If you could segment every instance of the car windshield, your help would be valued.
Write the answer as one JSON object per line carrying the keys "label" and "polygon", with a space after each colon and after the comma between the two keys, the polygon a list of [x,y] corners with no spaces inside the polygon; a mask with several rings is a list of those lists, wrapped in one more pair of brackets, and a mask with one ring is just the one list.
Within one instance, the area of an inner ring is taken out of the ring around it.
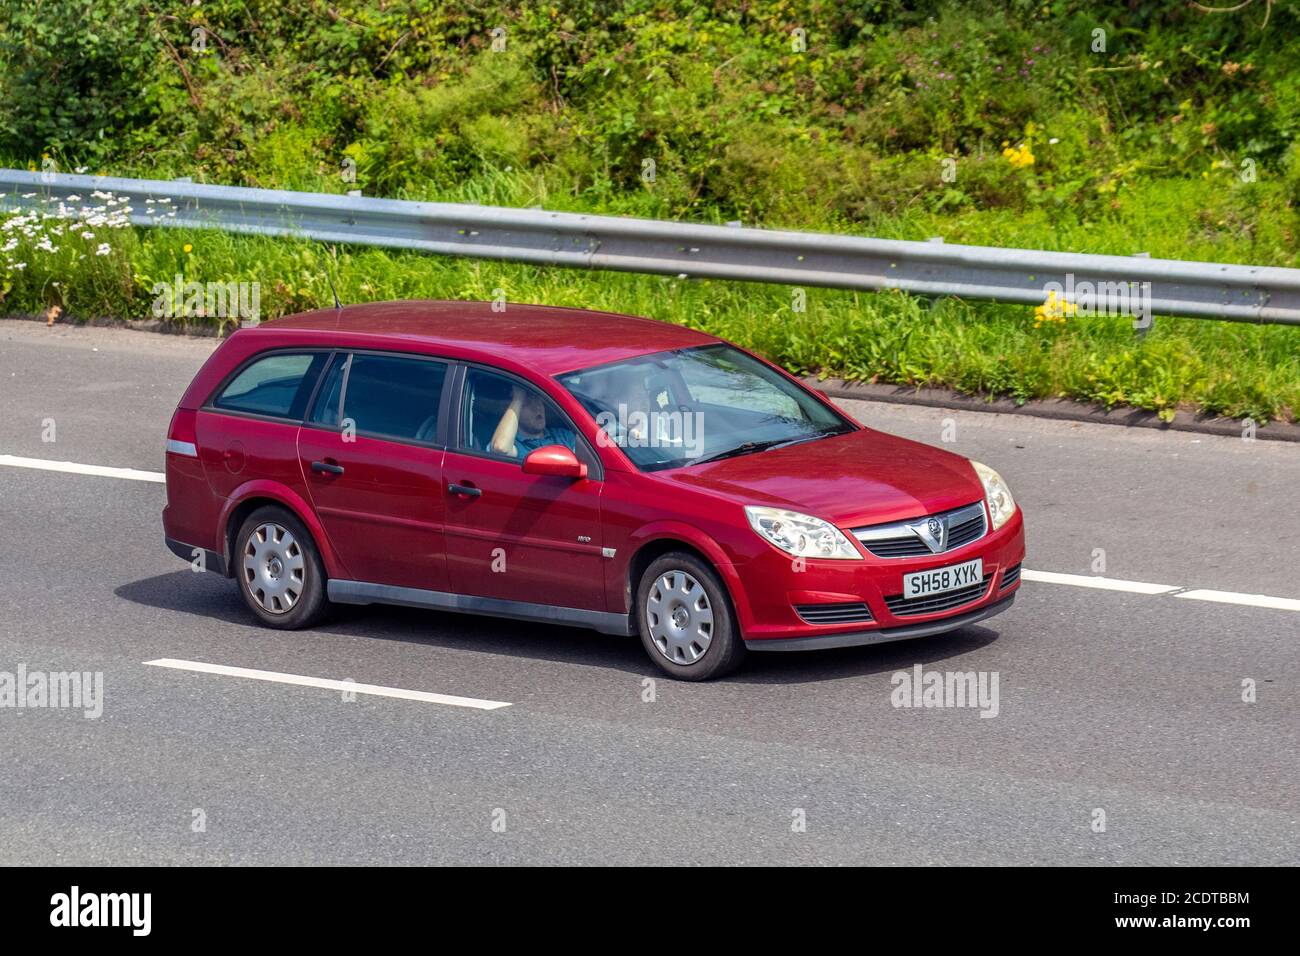
{"label": "car windshield", "polygon": [[854,430],[850,422],[775,371],[732,346],[719,344],[652,354],[558,376],[558,380],[588,410],[600,428],[599,442],[618,445],[641,471],[656,471],[741,455]]}

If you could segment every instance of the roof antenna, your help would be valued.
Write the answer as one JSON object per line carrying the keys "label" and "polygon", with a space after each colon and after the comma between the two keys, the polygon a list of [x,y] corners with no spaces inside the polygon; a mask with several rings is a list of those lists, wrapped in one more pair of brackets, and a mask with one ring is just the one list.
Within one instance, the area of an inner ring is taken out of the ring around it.
{"label": "roof antenna", "polygon": [[[335,309],[341,311],[342,307],[336,290],[333,283],[331,276],[327,268],[326,276],[334,301]],[[331,258],[333,259],[337,268],[337,258],[335,249],[331,246]]]}
{"label": "roof antenna", "polygon": [[327,272],[327,281],[329,284],[334,300],[334,305],[336,310],[341,310],[342,307],[331,278]]}

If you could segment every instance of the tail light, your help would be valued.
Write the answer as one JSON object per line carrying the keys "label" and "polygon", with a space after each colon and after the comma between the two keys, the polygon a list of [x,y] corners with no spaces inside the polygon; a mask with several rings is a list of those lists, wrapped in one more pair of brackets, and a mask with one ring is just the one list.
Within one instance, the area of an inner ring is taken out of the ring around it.
{"label": "tail light", "polygon": [[198,459],[196,441],[196,412],[192,409],[178,408],[171,419],[166,445],[167,454],[173,454]]}

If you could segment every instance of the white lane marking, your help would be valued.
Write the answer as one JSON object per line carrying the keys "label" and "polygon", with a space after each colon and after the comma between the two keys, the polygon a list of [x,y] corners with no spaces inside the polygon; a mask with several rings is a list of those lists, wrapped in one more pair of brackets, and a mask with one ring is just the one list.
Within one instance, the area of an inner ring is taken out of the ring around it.
{"label": "white lane marking", "polygon": [[1300,599],[1198,588],[1186,588],[1172,585],[1023,569],[1022,579],[1047,583],[1152,595],[1163,595],[1187,599],[1291,611],[1300,611]]}
{"label": "white lane marking", "polygon": [[119,468],[60,461],[29,458],[9,455],[0,455],[0,466],[6,466],[80,474],[159,483],[165,483],[165,477],[163,473],[124,468]]}
{"label": "white lane marking", "polygon": [[1024,569],[1021,576],[1027,580],[1089,588],[1145,594],[1159,594],[1177,590],[1179,586],[1125,580],[1102,577],[1039,571]]}
{"label": "white lane marking", "polygon": [[1263,595],[1221,591],[1206,589],[1193,589],[1174,595],[1175,597],[1196,600],[1296,611],[1300,611],[1300,600]]}
{"label": "white lane marking", "polygon": [[158,659],[143,663],[147,665],[189,671],[319,688],[483,710],[493,710],[510,706],[509,702],[504,702],[456,696],[340,680],[328,679],[200,662],[171,659]]}

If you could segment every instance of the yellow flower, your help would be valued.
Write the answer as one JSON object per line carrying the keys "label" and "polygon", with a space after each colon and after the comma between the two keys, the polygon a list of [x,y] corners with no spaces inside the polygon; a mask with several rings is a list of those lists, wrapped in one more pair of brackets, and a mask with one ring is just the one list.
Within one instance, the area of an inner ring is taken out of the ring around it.
{"label": "yellow flower", "polygon": [[1034,324],[1036,329],[1046,322],[1064,323],[1066,317],[1077,313],[1077,304],[1058,296],[1055,290],[1051,290],[1044,304],[1035,307],[1034,316]]}
{"label": "yellow flower", "polygon": [[193,248],[192,244],[187,243],[183,245],[183,252],[187,254],[191,253]]}
{"label": "yellow flower", "polygon": [[1030,166],[1034,164],[1035,158],[1027,145],[1021,144],[1020,146],[1012,148],[1003,148],[1002,155],[1007,158],[1013,167],[1022,168]]}

